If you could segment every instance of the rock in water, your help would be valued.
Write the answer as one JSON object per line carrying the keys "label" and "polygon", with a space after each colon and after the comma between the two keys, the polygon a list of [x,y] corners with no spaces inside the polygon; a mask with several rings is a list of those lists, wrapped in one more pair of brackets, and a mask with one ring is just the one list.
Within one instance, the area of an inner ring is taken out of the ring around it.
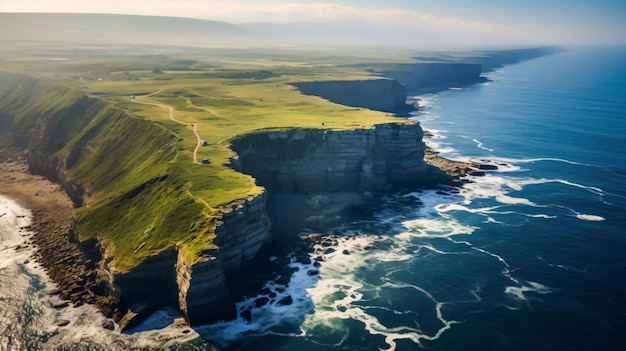
{"label": "rock in water", "polygon": [[293,299],[292,299],[291,295],[289,295],[276,302],[280,305],[291,305],[293,303]]}

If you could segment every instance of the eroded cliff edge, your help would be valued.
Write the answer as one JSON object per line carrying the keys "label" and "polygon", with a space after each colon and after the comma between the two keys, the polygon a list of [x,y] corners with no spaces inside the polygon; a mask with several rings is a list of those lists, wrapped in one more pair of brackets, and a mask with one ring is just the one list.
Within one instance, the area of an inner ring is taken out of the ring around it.
{"label": "eroded cliff edge", "polygon": [[[59,183],[72,199],[76,207],[74,225],[63,232],[41,232],[37,242],[41,246],[63,241],[85,258],[68,260],[65,252],[50,251],[50,256],[40,258],[58,283],[61,297],[77,303],[93,303],[124,328],[130,328],[156,309],[167,305],[178,308],[192,325],[236,317],[236,311],[226,281],[229,275],[236,273],[243,262],[253,260],[261,247],[270,240],[272,229],[267,207],[268,192],[263,190],[212,209],[190,193],[189,182],[171,162],[179,148],[180,137],[162,126],[115,108],[104,100],[87,96],[81,92],[25,76],[1,73],[3,85],[0,94],[2,137],[11,139],[14,144],[26,150],[30,170]],[[253,133],[233,141],[232,148],[240,154],[232,160],[234,168],[256,177],[270,192],[289,193],[308,193],[318,191],[382,192],[394,187],[434,184],[447,178],[444,173],[424,163],[423,132],[419,124],[406,122],[377,125],[373,128],[348,130],[299,129]]]}
{"label": "eroded cliff edge", "polygon": [[377,124],[373,129],[358,129],[343,131],[304,129],[251,134],[232,141],[232,148],[239,156],[231,161],[234,168],[244,173],[253,175],[259,183],[272,192],[302,193],[344,191],[377,192],[386,191],[393,187],[428,186],[449,182],[449,176],[440,170],[424,162],[425,145],[422,140],[423,132],[418,123]]}

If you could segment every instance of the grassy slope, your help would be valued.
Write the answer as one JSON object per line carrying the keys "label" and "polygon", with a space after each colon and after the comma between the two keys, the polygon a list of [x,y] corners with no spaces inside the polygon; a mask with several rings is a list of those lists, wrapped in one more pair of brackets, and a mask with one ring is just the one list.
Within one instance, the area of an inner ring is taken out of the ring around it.
{"label": "grassy slope", "polygon": [[[4,112],[17,115],[16,124],[23,136],[38,132],[37,118],[47,120],[46,136],[37,148],[44,154],[64,159],[74,151],[70,171],[71,177],[94,193],[92,203],[79,210],[79,231],[84,237],[99,236],[104,240],[118,270],[125,271],[137,265],[144,259],[172,245],[180,245],[192,262],[202,250],[211,249],[216,213],[221,206],[262,191],[249,176],[235,172],[225,165],[233,154],[228,145],[232,137],[263,129],[308,128],[349,129],[398,120],[377,112],[333,104],[316,97],[302,95],[288,83],[293,81],[339,79],[371,79],[363,72],[330,66],[326,67],[294,58],[290,61],[229,59],[213,60],[171,58],[165,55],[123,55],[113,58],[88,56],[78,57],[74,54],[70,61],[45,61],[25,54],[7,58],[5,67],[26,72],[43,79],[37,80],[4,76],[0,80],[0,107]],[[209,158],[210,165],[192,164],[196,140],[191,124],[196,124],[199,135],[209,143],[198,151],[198,159]],[[161,68],[165,73],[153,74],[152,68]],[[142,93],[133,101],[129,96],[134,93]],[[175,121],[170,119],[170,107]]]}

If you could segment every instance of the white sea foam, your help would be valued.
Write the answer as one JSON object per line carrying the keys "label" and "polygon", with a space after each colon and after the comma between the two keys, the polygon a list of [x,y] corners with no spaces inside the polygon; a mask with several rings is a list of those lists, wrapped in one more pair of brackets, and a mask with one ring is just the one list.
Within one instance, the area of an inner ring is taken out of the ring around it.
{"label": "white sea foam", "polygon": [[[61,302],[60,298],[48,294],[54,287],[46,273],[32,257],[35,247],[28,243],[31,234],[24,229],[30,224],[30,212],[8,198],[0,195],[0,336],[0,350],[19,350],[26,349],[26,344],[43,350],[89,348],[89,345],[99,345],[100,349],[114,350],[132,347],[162,347],[174,342],[178,342],[198,337],[196,333],[190,330],[184,335],[181,329],[172,327],[132,334],[124,334],[117,331],[109,331],[101,327],[106,318],[92,306],[84,305],[77,307],[71,306],[56,310],[53,305]],[[62,327],[56,325],[63,320],[69,321],[69,325]]]}
{"label": "white sea foam", "polygon": [[[303,336],[302,332],[298,328],[304,319],[306,314],[310,313],[315,309],[308,290],[315,286],[319,279],[319,275],[312,273],[320,270],[312,264],[300,264],[293,259],[289,266],[296,269],[292,276],[288,288],[271,281],[263,287],[270,290],[273,297],[263,294],[247,298],[235,305],[240,316],[232,321],[224,321],[209,325],[200,326],[196,328],[199,333],[209,340],[223,347],[229,347],[232,343],[250,338],[271,334],[298,336]],[[279,304],[280,300],[289,296],[292,298],[292,303],[288,305]],[[241,312],[249,309],[251,317],[250,322],[242,317]],[[269,299],[266,304],[256,307],[256,300],[265,298]]]}
{"label": "white sea foam", "polygon": [[[438,338],[455,323],[444,318],[442,311],[443,303],[435,299],[427,290],[415,285],[394,282],[392,278],[386,278],[394,272],[387,272],[381,279],[384,283],[375,285],[362,279],[357,273],[365,269],[378,265],[382,262],[398,263],[414,259],[414,255],[409,254],[402,245],[398,245],[394,236],[394,246],[387,250],[350,251],[350,255],[343,254],[344,244],[326,258],[320,269],[320,281],[308,291],[315,306],[315,311],[307,316],[302,326],[304,336],[312,338],[322,345],[329,340],[337,340],[339,344],[347,336],[348,328],[344,321],[353,320],[361,322],[370,335],[384,335],[389,350],[395,350],[398,340],[406,339],[420,345],[423,340],[433,340]],[[426,333],[418,325],[412,326],[404,325],[400,326],[386,325],[386,321],[380,319],[369,313],[369,309],[385,310],[397,316],[409,314],[414,315],[413,319],[420,319],[415,311],[395,310],[392,305],[387,306],[378,304],[368,307],[368,301],[386,296],[394,296],[394,291],[411,289],[416,299],[427,301],[438,321],[438,327],[434,332]],[[317,340],[320,334],[340,334],[333,338],[326,338],[326,340]],[[356,240],[357,244],[361,240],[371,243],[374,238],[363,237]]]}
{"label": "white sea foam", "polygon": [[460,136],[463,138],[467,139],[471,139],[471,141],[475,143],[478,148],[489,152],[493,152],[494,150],[490,148],[484,146],[484,143],[476,138],[472,138],[467,136]]}
{"label": "white sea foam", "polygon": [[510,297],[519,302],[527,302],[526,293],[530,292],[538,294],[547,294],[552,293],[552,289],[542,284],[535,282],[529,281],[524,284],[515,286],[509,286],[505,287],[505,293]]}
{"label": "white sea foam", "polygon": [[583,214],[577,214],[576,217],[582,220],[589,221],[603,221],[606,219],[603,217],[595,215]]}

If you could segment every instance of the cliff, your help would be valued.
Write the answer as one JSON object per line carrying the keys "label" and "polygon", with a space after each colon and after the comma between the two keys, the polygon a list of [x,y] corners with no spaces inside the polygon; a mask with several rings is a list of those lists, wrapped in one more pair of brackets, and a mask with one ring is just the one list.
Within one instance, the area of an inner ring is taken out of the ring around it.
{"label": "cliff", "polygon": [[488,72],[505,65],[514,64],[523,61],[550,55],[563,51],[562,48],[551,46],[545,47],[523,48],[518,49],[498,50],[493,50],[481,51],[479,56],[463,58],[464,62],[480,64],[483,68],[483,72]]}
{"label": "cliff", "polygon": [[239,156],[232,159],[232,165],[237,170],[254,176],[258,182],[272,192],[293,192],[306,193],[325,191],[360,191],[379,192],[393,186],[431,186],[449,180],[444,174],[424,162],[425,145],[422,141],[423,132],[419,124],[381,124],[372,129],[358,129],[346,131],[315,130],[315,129],[257,133],[238,138],[232,142],[232,147]]}
{"label": "cliff", "polygon": [[401,63],[379,64],[360,64],[355,66],[375,74],[395,80],[405,87],[408,92],[413,95],[434,92],[447,89],[451,87],[471,84],[484,81],[484,78],[480,77],[482,70],[482,66],[478,63],[425,62],[421,63]]}
{"label": "cliff", "polygon": [[562,51],[561,48],[550,46],[548,47],[520,48],[516,49],[488,50],[450,55],[445,54],[436,56],[417,56],[412,58],[420,62],[358,64],[354,66],[380,76],[395,80],[405,87],[409,94],[415,95],[435,92],[451,88],[483,82],[488,80],[480,75],[501,66],[552,54]]}
{"label": "cliff", "polygon": [[332,102],[348,106],[359,107],[386,112],[401,113],[407,112],[411,107],[406,104],[407,95],[407,91],[405,87],[396,81],[391,79],[374,79],[370,80],[330,81],[300,82],[291,84],[298,88],[303,94],[319,96]]}
{"label": "cliff", "polygon": [[466,85],[484,81],[486,80],[480,77],[482,70],[481,64],[459,63],[422,63],[420,64],[396,64],[380,72],[384,76],[394,79],[406,86],[407,90],[414,94],[420,94],[434,92],[447,89],[451,87]]}
{"label": "cliff", "polygon": [[[90,272],[58,281],[61,295],[77,303],[90,302],[97,303],[104,313],[119,322],[122,328],[131,327],[156,308],[166,305],[180,308],[193,324],[234,316],[234,306],[224,281],[227,274],[246,260],[253,259],[262,244],[270,238],[270,225],[265,208],[266,198],[264,191],[214,207],[209,206],[190,192],[190,178],[182,176],[185,168],[174,161],[179,159],[180,137],[161,126],[113,107],[105,101],[86,96],[81,92],[24,76],[0,73],[0,112],[2,138],[28,150],[28,161],[31,171],[59,183],[74,201],[76,208],[75,228],[67,233],[40,233],[40,235],[64,241],[80,250],[89,264]],[[75,259],[68,261],[62,252],[52,252],[42,259],[43,265],[51,268],[59,262],[79,265],[86,261]],[[68,266],[67,271],[83,272],[84,268],[74,269]]]}
{"label": "cliff", "polygon": [[[238,153],[230,160],[235,170],[254,176],[267,190],[253,186],[246,196],[234,191],[235,200],[208,203],[201,194],[225,191],[225,185],[239,189],[239,183],[231,184],[235,172],[220,165],[200,165],[190,162],[180,129],[168,128],[115,107],[107,100],[87,96],[82,92],[25,76],[0,73],[0,115],[3,137],[28,150],[30,170],[58,182],[74,201],[76,208],[75,226],[67,233],[39,233],[55,240],[63,240],[79,249],[86,259],[66,261],[61,251],[42,258],[44,267],[64,262],[69,266],[89,262],[89,272],[59,282],[62,296],[78,303],[89,302],[98,304],[103,313],[114,318],[123,329],[132,327],[157,308],[170,305],[178,308],[192,325],[235,317],[236,313],[227,280],[244,262],[252,260],[271,237],[271,222],[268,212],[268,193],[355,192],[383,192],[393,187],[433,185],[450,180],[444,173],[424,162],[423,132],[419,124],[405,122],[379,124],[371,128],[336,130],[301,128],[278,131],[256,131],[232,140],[231,149]],[[351,97],[359,103],[376,98],[378,91],[396,106],[406,95],[399,83],[389,80],[376,80],[371,83],[355,83],[364,96]]]}

